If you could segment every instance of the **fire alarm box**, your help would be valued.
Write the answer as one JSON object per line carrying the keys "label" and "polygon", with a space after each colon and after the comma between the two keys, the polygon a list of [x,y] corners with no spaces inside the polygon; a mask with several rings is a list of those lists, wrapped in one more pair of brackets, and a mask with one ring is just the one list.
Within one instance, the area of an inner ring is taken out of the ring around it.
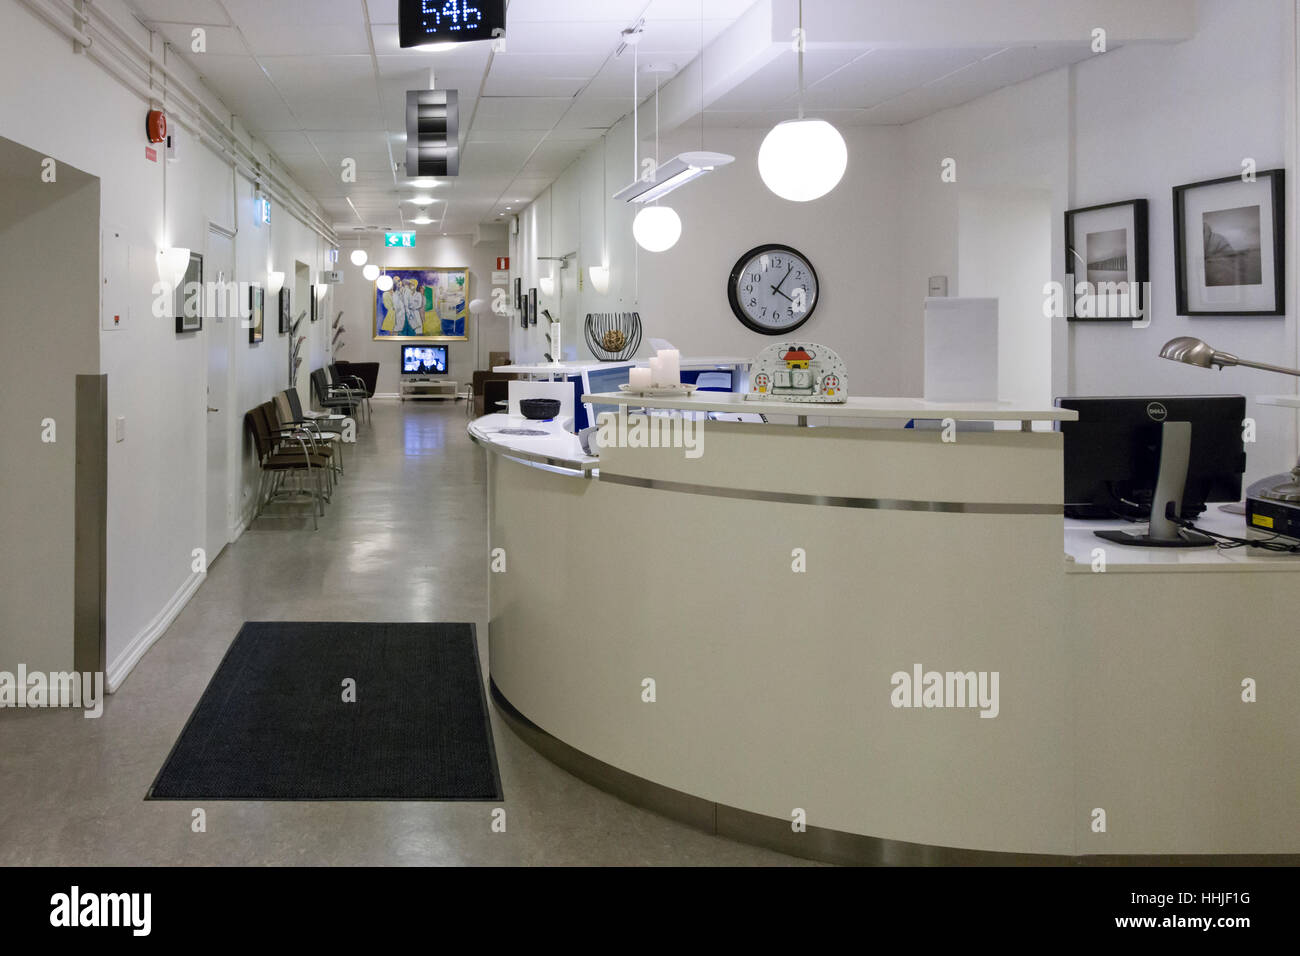
{"label": "fire alarm box", "polygon": [[163,143],[167,136],[167,122],[165,114],[160,110],[150,110],[147,115],[146,124],[146,130],[149,143]]}

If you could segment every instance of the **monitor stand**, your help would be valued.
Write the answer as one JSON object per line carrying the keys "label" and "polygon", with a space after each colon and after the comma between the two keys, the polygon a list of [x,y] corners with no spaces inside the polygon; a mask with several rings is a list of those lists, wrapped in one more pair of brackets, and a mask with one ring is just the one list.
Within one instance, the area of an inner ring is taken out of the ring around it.
{"label": "monitor stand", "polygon": [[1189,464],[1192,426],[1190,422],[1167,422],[1162,422],[1162,429],[1159,468],[1152,502],[1149,526],[1146,533],[1123,531],[1095,531],[1098,537],[1120,544],[1135,546],[1180,548],[1203,547],[1215,544],[1214,539],[1184,529],[1166,516],[1170,511],[1180,515]]}

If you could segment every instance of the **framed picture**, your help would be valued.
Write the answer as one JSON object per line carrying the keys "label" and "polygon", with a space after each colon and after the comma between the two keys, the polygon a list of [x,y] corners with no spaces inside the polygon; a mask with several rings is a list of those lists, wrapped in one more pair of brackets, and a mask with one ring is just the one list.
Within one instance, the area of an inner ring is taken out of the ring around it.
{"label": "framed picture", "polygon": [[249,292],[250,297],[248,325],[249,333],[249,343],[254,344],[262,342],[264,337],[264,291],[261,286],[251,285]]}
{"label": "framed picture", "polygon": [[538,291],[536,287],[531,287],[528,292],[528,321],[529,325],[536,325],[538,318]]}
{"label": "framed picture", "polygon": [[385,273],[393,279],[393,287],[387,293],[373,286],[374,306],[372,328],[374,341],[399,340],[406,343],[468,341],[469,271],[467,267],[443,268],[389,269]]}
{"label": "framed picture", "polygon": [[515,297],[515,309],[522,309],[523,305],[522,280],[521,277],[516,277],[514,281]]}
{"label": "framed picture", "polygon": [[1175,187],[1173,191],[1177,315],[1285,315],[1284,170],[1259,171],[1250,180],[1240,175]]}
{"label": "framed picture", "polygon": [[1134,199],[1065,211],[1066,274],[1074,277],[1072,321],[1132,321],[1146,316],[1149,283],[1148,236],[1148,202],[1144,199]]}
{"label": "framed picture", "polygon": [[203,282],[203,259],[201,254],[191,252],[183,280],[174,291],[175,303],[174,308],[176,333],[196,332],[202,330],[204,289]]}
{"label": "framed picture", "polygon": [[312,284],[309,288],[309,321],[313,323],[318,320],[317,293],[317,286]]}
{"label": "framed picture", "polygon": [[281,288],[278,298],[279,315],[278,324],[278,330],[281,335],[289,332],[292,324],[291,311],[291,292],[288,286]]}

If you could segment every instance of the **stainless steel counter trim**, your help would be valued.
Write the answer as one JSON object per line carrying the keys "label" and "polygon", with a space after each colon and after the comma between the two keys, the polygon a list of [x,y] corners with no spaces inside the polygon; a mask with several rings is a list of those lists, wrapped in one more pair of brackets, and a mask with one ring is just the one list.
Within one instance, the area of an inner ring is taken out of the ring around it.
{"label": "stainless steel counter trim", "polygon": [[1063,505],[1032,503],[990,503],[952,502],[815,495],[747,489],[737,489],[616,474],[602,471],[598,477],[601,481],[651,489],[735,499],[878,510],[973,514],[1063,515]]}
{"label": "stainless steel counter trim", "polygon": [[581,477],[590,478],[593,470],[598,467],[598,462],[582,462],[558,458],[537,453],[507,448],[487,440],[467,427],[467,433],[471,441],[490,452],[525,463],[539,463],[567,470]]}
{"label": "stainless steel counter trim", "polygon": [[803,833],[793,833],[788,818],[771,817],[717,803],[644,779],[585,754],[539,727],[512,705],[493,680],[489,680],[492,701],[508,726],[520,739],[550,761],[592,785],[631,803],[713,834],[808,859],[844,865],[931,866],[1116,866],[1294,866],[1300,863],[1300,854],[1177,854],[1147,855],[1116,854],[1075,856],[991,851],[912,843],[811,826]]}

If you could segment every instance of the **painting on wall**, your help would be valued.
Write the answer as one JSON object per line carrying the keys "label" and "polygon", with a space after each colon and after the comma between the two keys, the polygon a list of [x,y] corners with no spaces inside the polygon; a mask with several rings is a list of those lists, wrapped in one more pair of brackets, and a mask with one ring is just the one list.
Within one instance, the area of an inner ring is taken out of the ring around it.
{"label": "painting on wall", "polygon": [[251,285],[249,291],[250,298],[249,307],[249,315],[247,320],[249,332],[249,343],[254,344],[262,342],[264,337],[264,290],[259,285]]}
{"label": "painting on wall", "polygon": [[279,313],[278,324],[278,333],[284,334],[289,332],[292,324],[291,319],[291,290],[287,287],[282,287],[279,293],[278,309]]}
{"label": "painting on wall", "polygon": [[388,269],[386,275],[393,279],[393,287],[385,292],[374,286],[373,340],[399,340],[405,342],[443,342],[468,340],[469,271],[467,267],[452,268]]}
{"label": "painting on wall", "polygon": [[175,299],[175,333],[196,332],[202,330],[203,314],[203,255],[192,252],[182,281],[174,291]]}
{"label": "painting on wall", "polygon": [[1074,307],[1069,321],[1130,321],[1144,318],[1147,306],[1146,294],[1149,284],[1147,199],[1136,199],[1068,210],[1065,215],[1066,274],[1074,276]]}
{"label": "painting on wall", "polygon": [[1277,169],[1174,187],[1173,192],[1177,315],[1285,315],[1284,276],[1284,171]]}

